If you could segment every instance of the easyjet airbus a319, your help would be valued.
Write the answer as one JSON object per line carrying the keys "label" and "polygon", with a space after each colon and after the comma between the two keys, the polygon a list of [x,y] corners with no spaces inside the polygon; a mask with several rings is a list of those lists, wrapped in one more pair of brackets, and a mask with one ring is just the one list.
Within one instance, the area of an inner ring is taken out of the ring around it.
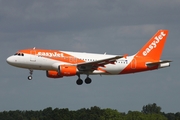
{"label": "easyjet airbus a319", "polygon": [[85,82],[86,84],[90,84],[92,81],[89,75],[113,75],[126,74],[146,71],[153,70],[170,66],[171,61],[165,60],[160,60],[161,55],[168,35],[168,30],[159,30],[136,54],[130,56],[126,55],[118,55],[98,54],[88,53],[76,52],[62,51],[58,50],[36,49],[38,48],[26,49],[20,50],[13,55],[7,58],[7,63],[13,66],[22,68],[29,69],[30,74],[27,79],[31,80],[32,78],[33,70],[42,70],[46,71],[46,76],[50,78],[60,78],[72,76],[78,76],[76,83],[79,85],[83,84],[83,81],[79,75],[83,74],[87,75]]}

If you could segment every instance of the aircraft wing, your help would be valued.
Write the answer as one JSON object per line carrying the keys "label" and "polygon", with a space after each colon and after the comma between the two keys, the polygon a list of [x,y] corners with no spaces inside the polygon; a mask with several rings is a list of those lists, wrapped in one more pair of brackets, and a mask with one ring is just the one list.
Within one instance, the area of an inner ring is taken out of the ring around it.
{"label": "aircraft wing", "polygon": [[99,67],[104,67],[104,65],[109,64],[115,64],[113,63],[117,61],[116,60],[125,57],[123,56],[117,56],[113,57],[105,59],[94,61],[90,62],[86,62],[77,64],[77,66],[78,70],[83,71],[93,71],[97,69]]}

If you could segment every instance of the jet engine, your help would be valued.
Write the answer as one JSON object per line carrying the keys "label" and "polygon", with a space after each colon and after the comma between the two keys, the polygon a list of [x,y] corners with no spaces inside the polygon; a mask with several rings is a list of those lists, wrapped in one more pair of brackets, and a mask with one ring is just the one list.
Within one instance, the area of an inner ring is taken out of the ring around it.
{"label": "jet engine", "polygon": [[59,65],[58,67],[58,71],[46,71],[46,76],[50,78],[62,78],[64,76],[72,76],[76,75],[77,71],[77,67],[76,66],[68,65]]}
{"label": "jet engine", "polygon": [[50,78],[62,78],[64,76],[59,75],[57,71],[46,71],[46,76]]}
{"label": "jet engine", "polygon": [[64,76],[73,76],[77,74],[77,67],[72,65],[59,65],[58,67],[58,71],[59,75]]}

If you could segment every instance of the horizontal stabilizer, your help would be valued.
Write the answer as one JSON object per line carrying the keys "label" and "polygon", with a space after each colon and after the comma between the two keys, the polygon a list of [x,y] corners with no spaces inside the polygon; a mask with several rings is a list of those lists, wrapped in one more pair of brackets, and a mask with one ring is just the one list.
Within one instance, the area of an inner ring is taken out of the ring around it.
{"label": "horizontal stabilizer", "polygon": [[150,62],[145,64],[149,67],[152,67],[158,65],[159,65],[159,68],[169,67],[170,66],[170,62],[171,62],[173,61],[165,60],[166,61],[154,62]]}
{"label": "horizontal stabilizer", "polygon": [[169,61],[167,60],[165,61],[156,62],[146,63],[146,65],[157,65],[163,63],[168,63],[173,61]]}

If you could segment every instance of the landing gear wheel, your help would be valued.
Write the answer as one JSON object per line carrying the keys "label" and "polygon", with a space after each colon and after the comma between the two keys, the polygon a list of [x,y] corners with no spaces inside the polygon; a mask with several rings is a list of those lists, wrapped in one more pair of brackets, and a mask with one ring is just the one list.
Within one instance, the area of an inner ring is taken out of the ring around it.
{"label": "landing gear wheel", "polygon": [[32,80],[32,76],[28,76],[28,80]]}
{"label": "landing gear wheel", "polygon": [[85,82],[86,84],[90,84],[92,82],[91,78],[87,77],[85,80]]}
{"label": "landing gear wheel", "polygon": [[32,80],[32,78],[33,70],[29,69],[30,76],[29,74],[28,79],[28,80]]}
{"label": "landing gear wheel", "polygon": [[83,80],[79,79],[76,81],[77,85],[82,85],[83,84]]}

